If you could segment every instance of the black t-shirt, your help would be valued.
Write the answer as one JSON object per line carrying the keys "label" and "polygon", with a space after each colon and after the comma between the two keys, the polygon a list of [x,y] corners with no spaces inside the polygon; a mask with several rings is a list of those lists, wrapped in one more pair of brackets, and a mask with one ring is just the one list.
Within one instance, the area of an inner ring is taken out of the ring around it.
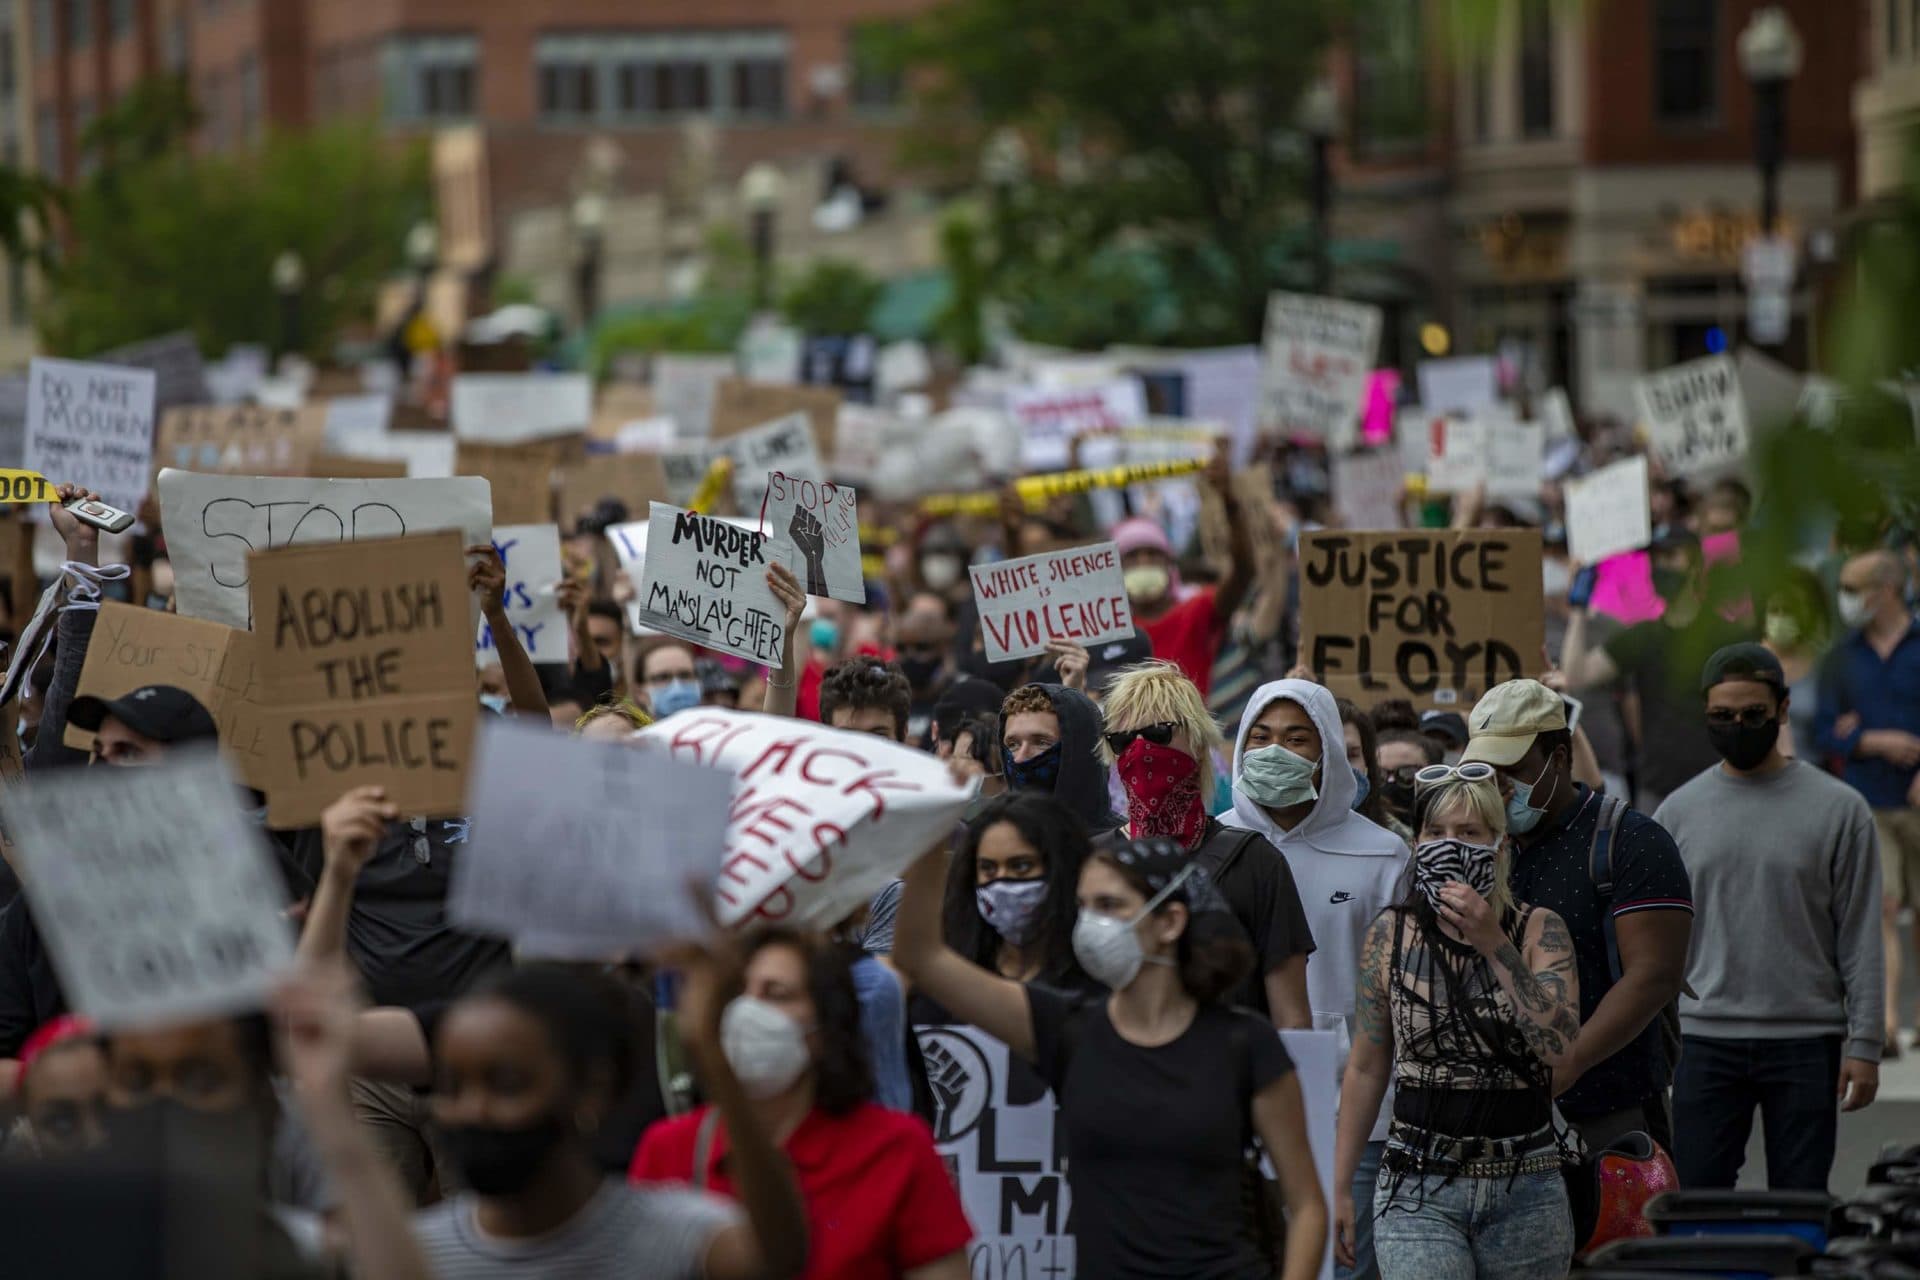
{"label": "black t-shirt", "polygon": [[44,1023],[69,1009],[24,894],[0,911],[0,1058],[16,1058],[28,1037]]}
{"label": "black t-shirt", "polygon": [[[1310,955],[1316,948],[1291,870],[1284,856],[1264,837],[1257,833],[1227,828],[1210,818],[1195,856],[1214,877],[1214,884],[1246,934],[1257,958],[1253,972],[1230,994],[1231,1002],[1271,1018],[1264,977],[1297,955]],[[1216,870],[1242,840],[1241,850],[1222,875]]]}
{"label": "black t-shirt", "polygon": [[1607,640],[1603,648],[1618,670],[1621,681],[1638,696],[1640,707],[1640,738],[1637,745],[1636,768],[1638,785],[1663,797],[1706,769],[1720,762],[1708,736],[1698,679],[1706,661],[1719,648],[1753,638],[1750,630],[1708,611],[1685,628],[1676,629],[1657,619],[1629,626]]}
{"label": "black t-shirt", "polygon": [[1078,1274],[1110,1280],[1177,1276],[1187,1280],[1268,1280],[1274,1272],[1255,1247],[1242,1205],[1244,1152],[1252,1132],[1251,1098],[1294,1068],[1274,1029],[1245,1011],[1202,1005],[1186,1032],[1162,1047],[1141,1047],[1125,1041],[1112,1026],[1104,996],[1071,996],[1031,983],[1027,990],[1036,1048],[1035,1067],[1056,1093],[1065,1136]]}

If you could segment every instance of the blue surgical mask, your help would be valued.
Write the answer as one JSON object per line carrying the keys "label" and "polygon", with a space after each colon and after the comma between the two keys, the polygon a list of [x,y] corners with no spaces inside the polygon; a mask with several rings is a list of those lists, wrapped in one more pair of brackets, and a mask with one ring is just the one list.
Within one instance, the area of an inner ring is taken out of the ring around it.
{"label": "blue surgical mask", "polygon": [[483,693],[478,696],[480,704],[493,713],[503,715],[509,710],[509,699],[506,695],[491,693]]}
{"label": "blue surgical mask", "polygon": [[676,680],[650,692],[650,701],[655,719],[663,719],[681,711],[697,707],[701,700],[701,686],[696,680]]}
{"label": "blue surgical mask", "polygon": [[1319,794],[1312,780],[1319,762],[1307,759],[1278,744],[1244,752],[1235,788],[1257,804],[1270,809],[1286,808],[1315,800]]}
{"label": "blue surgical mask", "polygon": [[809,632],[811,643],[815,649],[831,652],[837,652],[840,641],[840,629],[836,621],[824,618],[817,618],[811,621]]}
{"label": "blue surgical mask", "polygon": [[1368,798],[1370,793],[1370,781],[1366,772],[1359,768],[1350,766],[1356,782],[1356,793],[1351,803],[1351,809],[1358,811]]}
{"label": "blue surgical mask", "polygon": [[[1526,834],[1534,829],[1545,815],[1545,807],[1533,807],[1530,801],[1535,790],[1552,770],[1553,766],[1550,761],[1531,784],[1510,777],[1511,793],[1506,805],[1509,831],[1515,834]],[[1554,788],[1549,785],[1545,798],[1551,799]]]}

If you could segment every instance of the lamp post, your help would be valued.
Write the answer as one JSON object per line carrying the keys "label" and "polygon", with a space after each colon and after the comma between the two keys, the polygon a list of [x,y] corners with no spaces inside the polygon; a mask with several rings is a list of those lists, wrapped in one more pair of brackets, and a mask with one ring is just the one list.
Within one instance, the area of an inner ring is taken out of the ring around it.
{"label": "lamp post", "polygon": [[591,189],[576,197],[569,214],[575,242],[575,286],[580,325],[583,330],[592,324],[598,310],[607,205],[606,197]]}
{"label": "lamp post", "polygon": [[1788,87],[1801,64],[1801,42],[1786,13],[1776,5],[1757,10],[1738,37],[1737,50],[1741,68],[1752,89],[1754,114],[1754,153],[1760,181],[1759,239],[1747,246],[1742,271],[1748,291],[1748,337],[1758,345],[1773,346],[1785,341],[1791,329],[1791,290],[1795,268],[1793,245],[1775,236],[1779,220],[1779,179],[1786,148],[1786,101]]}
{"label": "lamp post", "polygon": [[290,249],[279,254],[273,262],[271,270],[271,282],[278,301],[282,354],[297,353],[302,349],[301,318],[300,311],[301,293],[305,284],[305,270],[303,261],[297,252]]}
{"label": "lamp post", "polygon": [[740,200],[749,213],[754,266],[753,290],[755,307],[761,312],[770,308],[772,296],[776,217],[785,184],[778,168],[762,161],[750,167],[741,179]]}
{"label": "lamp post", "polygon": [[405,239],[405,256],[410,267],[418,278],[424,280],[434,269],[438,255],[439,241],[437,228],[432,221],[421,219],[410,228]]}
{"label": "lamp post", "polygon": [[1315,292],[1324,296],[1332,290],[1331,223],[1333,187],[1330,153],[1339,125],[1339,104],[1332,82],[1322,77],[1305,92],[1299,110],[1299,123],[1310,144],[1311,168],[1309,194],[1314,237],[1313,282]]}
{"label": "lamp post", "polygon": [[980,175],[991,194],[994,232],[996,251],[1001,261],[1006,259],[1012,235],[1014,193],[1027,179],[1029,172],[1029,155],[1027,145],[1016,129],[1002,126],[989,136],[982,148],[980,159]]}

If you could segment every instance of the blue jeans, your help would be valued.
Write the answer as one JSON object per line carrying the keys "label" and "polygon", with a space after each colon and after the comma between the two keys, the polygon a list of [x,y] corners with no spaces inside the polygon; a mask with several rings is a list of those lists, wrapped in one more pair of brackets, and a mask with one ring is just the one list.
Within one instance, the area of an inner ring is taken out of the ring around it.
{"label": "blue jeans", "polygon": [[1383,1170],[1376,1190],[1373,1241],[1382,1280],[1547,1280],[1566,1276],[1574,1250],[1573,1229],[1563,1175],[1556,1170],[1507,1178],[1457,1178],[1444,1185],[1440,1175],[1406,1175],[1390,1198],[1388,1173]]}
{"label": "blue jeans", "polygon": [[1681,1186],[1691,1189],[1733,1189],[1746,1154],[1756,1107],[1763,1121],[1769,1190],[1826,1191],[1837,1140],[1837,1093],[1843,1040],[1838,1036],[1791,1039],[1733,1039],[1686,1036],[1674,1084],[1675,1141],[1673,1155]]}
{"label": "blue jeans", "polygon": [[1374,1255],[1373,1234],[1373,1204],[1380,1165],[1386,1141],[1367,1142],[1355,1171],[1351,1188],[1355,1207],[1354,1241],[1356,1264],[1352,1269],[1335,1264],[1334,1280],[1379,1280],[1380,1272]]}

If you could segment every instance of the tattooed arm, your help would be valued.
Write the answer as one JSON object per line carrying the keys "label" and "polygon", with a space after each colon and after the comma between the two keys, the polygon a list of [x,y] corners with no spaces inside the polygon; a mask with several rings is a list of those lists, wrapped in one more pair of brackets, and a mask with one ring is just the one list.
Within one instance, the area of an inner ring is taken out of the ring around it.
{"label": "tattooed arm", "polygon": [[1389,1081],[1394,1055],[1390,994],[1395,977],[1391,972],[1393,931],[1402,927],[1402,916],[1388,910],[1375,918],[1364,937],[1359,971],[1352,1043],[1341,1090],[1337,1129],[1335,1180],[1335,1254],[1344,1266],[1353,1266],[1354,1204],[1351,1191],[1354,1174],[1374,1126]]}
{"label": "tattooed arm", "polygon": [[1512,1001],[1518,1025],[1529,1047],[1550,1069],[1561,1070],[1571,1062],[1580,1027],[1578,977],[1571,937],[1562,919],[1550,910],[1536,909],[1527,923],[1524,954],[1507,940],[1488,958],[1499,982]]}

